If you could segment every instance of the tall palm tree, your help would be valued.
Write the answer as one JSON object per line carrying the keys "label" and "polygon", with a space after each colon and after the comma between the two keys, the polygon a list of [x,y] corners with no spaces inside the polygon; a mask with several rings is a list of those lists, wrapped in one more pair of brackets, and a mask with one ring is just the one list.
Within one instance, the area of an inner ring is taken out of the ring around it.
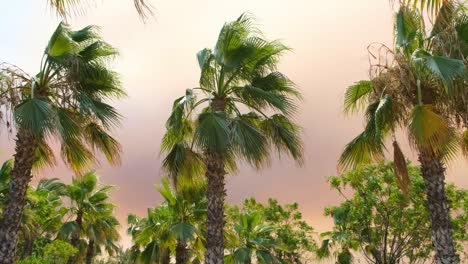
{"label": "tall palm tree", "polygon": [[412,147],[417,150],[427,193],[427,203],[431,218],[433,242],[437,253],[437,263],[458,263],[458,257],[454,248],[449,211],[450,206],[445,195],[445,160],[454,157],[459,149],[468,150],[468,89],[466,89],[466,64],[468,37],[468,19],[461,7],[445,1],[429,34],[419,13],[402,5],[395,17],[395,46],[393,50],[381,45],[371,46],[373,62],[371,66],[371,80],[358,82],[348,88],[345,95],[345,109],[351,112],[363,105],[367,106],[366,113],[366,126],[364,131],[347,145],[339,161],[340,166],[345,169],[384,158],[385,138],[393,137],[394,157],[399,184],[405,190],[408,185],[408,174],[404,156],[396,140],[396,130],[401,127],[406,131]]}
{"label": "tall palm tree", "polygon": [[17,233],[25,201],[26,191],[31,178],[33,165],[55,164],[54,154],[48,144],[54,140],[60,141],[62,159],[72,168],[78,172],[92,165],[95,160],[95,156],[92,150],[103,153],[110,163],[119,163],[120,144],[107,132],[118,124],[121,117],[113,107],[104,101],[125,96],[115,72],[108,68],[107,62],[118,54],[114,48],[102,40],[94,26],[89,26],[77,31],[71,30],[66,24],[60,23],[50,39],[42,57],[39,73],[33,76],[10,64],[0,64],[0,116],[11,133],[16,130],[15,160],[3,219],[0,225],[0,263],[13,263],[17,241]]}
{"label": "tall palm tree", "polygon": [[[80,243],[84,235],[91,234],[88,238],[94,242],[99,242],[103,239],[97,231],[101,232],[105,225],[110,225],[107,230],[110,239],[116,224],[112,215],[115,205],[109,201],[111,191],[114,187],[109,185],[100,186],[97,175],[93,172],[88,172],[82,176],[73,178],[72,184],[68,185],[66,195],[69,199],[71,205],[68,209],[70,217],[74,217],[74,220],[65,222],[61,231],[61,235],[69,238],[71,246],[80,249]],[[67,263],[74,264],[77,260],[77,256],[72,256]],[[93,251],[95,245],[93,245]]]}
{"label": "tall palm tree", "polygon": [[[274,148],[280,152],[287,152],[294,160],[302,161],[302,145],[299,135],[299,128],[292,119],[296,106],[296,100],[300,95],[291,80],[276,70],[281,55],[289,49],[279,41],[266,41],[261,33],[254,25],[252,18],[243,13],[237,20],[225,24],[221,30],[214,50],[204,49],[197,54],[199,65],[201,69],[200,87],[186,90],[186,94],[175,101],[171,115],[166,123],[167,131],[163,139],[162,150],[168,154],[164,161],[164,166],[173,177],[204,173],[207,179],[207,197],[208,203],[206,229],[207,228],[205,263],[216,264],[223,263],[224,249],[223,229],[224,225],[225,175],[235,170],[238,160],[245,160],[257,169],[268,163],[270,151]],[[200,92],[201,98],[197,99],[197,92]],[[202,107],[200,112],[196,107]]]}
{"label": "tall palm tree", "polygon": [[[26,202],[19,228],[19,239],[22,244],[21,256],[25,257],[31,254],[33,249],[34,243],[38,238],[45,237],[49,238],[56,233],[61,223],[63,215],[61,196],[63,195],[64,188],[64,184],[60,182],[55,178],[50,179],[41,179],[37,186],[28,188],[27,193]],[[8,187],[11,180],[11,173],[14,162],[13,160],[5,161],[0,169],[0,219],[1,221],[2,212],[8,196]]]}

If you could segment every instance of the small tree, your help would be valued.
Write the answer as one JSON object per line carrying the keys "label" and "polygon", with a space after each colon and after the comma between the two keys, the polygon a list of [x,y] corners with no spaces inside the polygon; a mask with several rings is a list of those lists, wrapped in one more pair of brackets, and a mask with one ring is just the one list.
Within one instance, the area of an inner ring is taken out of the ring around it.
{"label": "small tree", "polygon": [[[331,231],[322,233],[324,239],[321,246],[317,252],[320,258],[329,257],[333,252],[338,263],[352,263],[352,252],[360,252],[367,261],[371,263],[391,264],[402,263],[421,263],[434,257],[434,248],[432,244],[430,220],[426,205],[425,185],[418,167],[409,166],[409,175],[411,182],[408,187],[408,195],[403,194],[396,179],[393,163],[382,163],[353,170],[340,177],[329,177],[331,188],[335,190],[346,200],[338,206],[329,207],[325,209],[325,214],[333,218],[335,225]],[[468,241],[466,231],[468,227],[468,191],[458,189],[453,185],[447,185],[447,194],[452,212],[452,222],[457,247],[462,250],[462,242]],[[352,189],[353,193],[347,197],[348,188]]]}

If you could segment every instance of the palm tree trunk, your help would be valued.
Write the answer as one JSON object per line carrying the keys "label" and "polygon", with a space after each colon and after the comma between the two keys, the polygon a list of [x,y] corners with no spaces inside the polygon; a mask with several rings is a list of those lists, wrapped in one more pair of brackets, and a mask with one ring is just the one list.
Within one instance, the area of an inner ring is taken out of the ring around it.
{"label": "palm tree trunk", "polygon": [[27,239],[24,243],[23,250],[21,258],[25,258],[31,255],[33,255],[32,254],[34,247],[34,239]]}
{"label": "palm tree trunk", "polygon": [[[79,247],[79,243],[81,230],[82,224],[82,214],[84,214],[80,211],[78,211],[76,220],[75,220],[77,227],[76,231],[75,229],[71,237],[70,244],[74,247],[78,249]],[[68,264],[75,264],[77,260],[77,255],[69,257],[68,262]]]}
{"label": "palm tree trunk", "polygon": [[188,253],[187,244],[183,241],[179,240],[177,241],[176,250],[176,264],[186,264],[188,261]]}
{"label": "palm tree trunk", "polygon": [[15,160],[13,169],[11,173],[11,180],[9,186],[9,191],[3,215],[3,219],[0,225],[0,264],[10,264],[15,263],[15,255],[18,239],[18,232],[25,203],[26,203],[26,192],[32,177],[31,172],[32,167],[35,160],[35,151],[37,143],[33,135],[22,129],[19,129],[17,133],[14,160]]}
{"label": "palm tree trunk", "polygon": [[166,249],[163,256],[162,257],[162,264],[170,264],[171,257],[170,250],[168,249]]}
{"label": "palm tree trunk", "polygon": [[88,244],[87,252],[86,257],[86,262],[84,263],[88,264],[92,264],[92,262],[94,255],[94,241],[92,240],[90,240]]}
{"label": "palm tree trunk", "polygon": [[225,168],[222,155],[213,153],[206,153],[206,160],[207,193],[208,206],[207,211],[207,220],[206,224],[207,232],[206,241],[205,264],[223,264],[224,260],[224,238],[223,229],[225,224],[224,217],[224,202],[226,194],[224,178],[225,176]]}
{"label": "palm tree trunk", "polygon": [[448,201],[445,192],[445,169],[440,156],[436,156],[435,154],[421,151],[419,155],[419,160],[421,164],[422,175],[425,183],[427,198],[427,205],[431,221],[432,235],[432,239],[436,252],[436,264],[455,264],[459,263],[459,257],[456,253],[453,240]]}

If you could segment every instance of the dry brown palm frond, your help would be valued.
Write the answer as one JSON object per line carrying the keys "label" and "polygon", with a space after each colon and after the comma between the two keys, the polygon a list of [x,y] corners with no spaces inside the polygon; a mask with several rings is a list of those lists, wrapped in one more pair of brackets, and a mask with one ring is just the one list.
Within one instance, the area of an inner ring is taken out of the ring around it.
{"label": "dry brown palm frond", "polygon": [[394,160],[395,174],[397,181],[398,184],[400,188],[403,192],[405,196],[409,196],[409,189],[410,181],[406,160],[404,155],[396,140],[394,142],[393,140],[394,154]]}
{"label": "dry brown palm frond", "polygon": [[153,7],[151,5],[148,1],[149,0],[134,0],[134,4],[137,11],[140,16],[143,20],[146,20],[154,15],[153,11]]}
{"label": "dry brown palm frond", "polygon": [[389,47],[382,43],[374,42],[367,46],[369,65],[370,65],[369,74],[370,77],[373,78],[380,75],[385,71],[389,69],[393,66],[394,57],[394,53]]}
{"label": "dry brown palm frond", "polygon": [[[65,20],[66,20],[72,16],[77,15],[81,15],[85,13],[88,8],[89,4],[95,1],[79,0],[48,0],[48,3],[51,8],[56,11],[57,15]],[[153,8],[149,2],[149,0],[134,0],[134,4],[135,8],[139,15],[144,21],[153,16]]]}

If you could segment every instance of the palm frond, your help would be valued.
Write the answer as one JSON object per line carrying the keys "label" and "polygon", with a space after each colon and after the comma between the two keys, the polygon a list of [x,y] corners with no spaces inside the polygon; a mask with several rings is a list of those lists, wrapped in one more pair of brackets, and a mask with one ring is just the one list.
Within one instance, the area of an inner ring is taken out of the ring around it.
{"label": "palm frond", "polygon": [[397,15],[396,13],[395,36],[396,46],[412,54],[415,48],[419,47],[418,38],[418,34],[421,34],[422,26],[422,19],[416,11],[403,7],[399,9]]}
{"label": "palm frond", "polygon": [[169,152],[166,156],[163,161],[163,168],[168,171],[171,178],[176,182],[177,182],[179,178],[195,178],[203,174],[204,170],[204,164],[201,155],[195,152],[190,148],[182,143],[176,143],[172,148],[167,150]]}
{"label": "palm frond", "polygon": [[249,84],[242,87],[236,87],[234,91],[239,99],[243,101],[247,106],[255,109],[264,110],[273,109],[281,112],[285,115],[290,115],[294,114],[296,110],[296,106],[293,100],[285,95],[266,90],[253,86]]}
{"label": "palm frond", "polygon": [[239,158],[246,160],[255,167],[258,168],[268,160],[268,144],[267,139],[260,129],[258,127],[258,119],[251,115],[242,115],[232,120],[230,131],[230,140],[232,148]]}
{"label": "palm frond", "polygon": [[371,81],[364,80],[357,82],[347,88],[345,95],[344,104],[345,112],[350,113],[354,112],[362,107],[365,103],[373,89]]}
{"label": "palm frond", "polygon": [[373,135],[368,133],[364,131],[355,138],[349,143],[346,146],[343,152],[340,157],[339,162],[339,168],[345,170],[358,167],[363,165],[368,164],[374,161],[379,161],[383,160],[383,152],[384,146],[382,141]]}
{"label": "palm frond", "polygon": [[258,76],[253,78],[251,83],[253,87],[257,87],[263,90],[280,94],[291,96],[298,99],[303,98],[293,82],[289,78],[283,74],[279,72],[272,72],[265,76]]}
{"label": "palm frond", "polygon": [[73,169],[75,173],[79,174],[84,170],[88,169],[96,161],[95,157],[91,151],[80,141],[82,140],[71,138],[73,139],[67,139],[63,141],[61,147],[61,155],[64,161]]}
{"label": "palm frond", "polygon": [[[85,5],[93,1],[79,0],[48,0],[49,6],[56,11],[57,15],[65,19],[69,18],[74,14],[80,14],[84,13],[86,9],[85,9],[84,5]],[[147,0],[134,0],[134,5],[136,10],[141,18],[145,20],[152,16],[153,16],[153,9]]]}
{"label": "palm frond", "polygon": [[16,123],[22,128],[27,130],[40,137],[52,132],[53,127],[52,125],[55,118],[55,114],[50,104],[44,100],[37,98],[32,98],[24,101],[16,107],[14,111],[14,115]]}
{"label": "palm frond", "polygon": [[374,161],[379,161],[383,159],[383,152],[385,148],[384,143],[384,139],[387,131],[377,127],[376,116],[376,111],[380,104],[380,100],[369,105],[366,112],[367,118],[367,123],[364,131],[347,144],[343,152],[340,157],[338,167],[344,170],[358,167]]}
{"label": "palm frond", "polygon": [[55,109],[55,110],[57,114],[56,122],[56,126],[61,138],[64,140],[71,138],[78,138],[81,133],[80,120],[76,120],[76,118],[80,116],[78,114],[73,112],[66,108],[59,107]]}
{"label": "palm frond", "polygon": [[71,30],[68,25],[64,23],[60,23],[52,35],[47,46],[45,51],[46,55],[52,58],[59,58],[66,54],[75,54],[78,52],[79,44],[72,39],[71,34]]}
{"label": "palm frond", "polygon": [[427,69],[433,74],[440,79],[447,89],[445,90],[451,95],[453,91],[453,83],[455,79],[462,76],[466,73],[466,69],[463,60],[455,59],[443,56],[436,56],[431,54],[426,51],[422,50],[416,50],[413,55],[413,59],[418,65]]}
{"label": "palm frond", "polygon": [[216,153],[224,153],[228,149],[229,143],[229,121],[224,113],[218,112],[206,112],[200,114],[197,120],[198,124],[195,131],[194,138],[195,142],[200,148],[204,150],[209,151]]}
{"label": "palm frond", "polygon": [[57,162],[56,161],[54,154],[52,150],[47,144],[47,143],[43,141],[39,141],[37,145],[35,152],[36,157],[35,161],[33,165],[33,170],[37,172],[40,169],[47,166],[55,166]]}
{"label": "palm frond", "polygon": [[404,155],[396,140],[393,142],[394,152],[394,165],[397,182],[400,188],[407,197],[409,195],[409,191],[410,179],[409,177],[407,163]]}
{"label": "palm frond", "polygon": [[300,138],[300,129],[298,125],[297,125],[285,116],[283,115],[277,114],[265,119],[259,124],[261,130],[269,141],[271,145],[275,146],[279,153],[285,152],[288,154],[290,154],[293,159],[300,163],[304,162],[303,161],[303,146],[302,142]]}
{"label": "palm frond", "polygon": [[99,125],[95,123],[91,122],[85,128],[85,132],[86,142],[92,146],[94,150],[98,151],[103,153],[107,159],[111,164],[120,164],[121,160],[120,155],[122,151],[122,148],[119,142],[111,136],[103,129]]}
{"label": "palm frond", "polygon": [[462,135],[461,140],[462,150],[466,157],[468,157],[468,130],[465,130]]}
{"label": "palm frond", "polygon": [[251,34],[256,31],[253,24],[253,18],[248,14],[244,13],[237,20],[225,24],[219,33],[218,40],[215,46],[214,53],[217,62],[221,65],[225,65],[229,64],[230,52],[238,48],[242,45],[242,41],[246,38]]}
{"label": "palm frond", "polygon": [[440,154],[448,142],[452,131],[444,119],[433,111],[431,105],[416,105],[413,110],[409,127],[409,131],[413,144],[419,148],[430,153]]}
{"label": "palm frond", "polygon": [[436,17],[441,7],[444,2],[448,2],[450,1],[440,0],[402,0],[403,5],[411,7],[414,9],[418,9],[422,11],[427,11],[431,16]]}
{"label": "palm frond", "polygon": [[431,37],[436,36],[440,34],[450,28],[453,20],[456,15],[457,11],[457,9],[452,2],[453,1],[443,1],[442,5],[438,13],[436,18],[431,32]]}

